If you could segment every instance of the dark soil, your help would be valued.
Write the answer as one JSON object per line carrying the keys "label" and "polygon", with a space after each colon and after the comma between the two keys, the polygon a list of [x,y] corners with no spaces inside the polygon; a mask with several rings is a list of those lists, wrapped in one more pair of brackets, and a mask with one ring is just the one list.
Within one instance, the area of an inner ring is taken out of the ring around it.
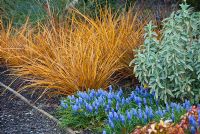
{"label": "dark soil", "polygon": [[[33,109],[28,105],[19,99],[13,96],[9,91],[5,91],[5,89],[3,93],[2,87],[0,87],[0,134],[64,134],[65,132],[57,126],[55,122],[49,119],[48,118],[37,111]],[[43,98],[38,101],[37,100],[36,106],[37,106],[49,113],[52,114],[55,110],[58,105],[58,98],[50,99]],[[0,81],[6,84],[7,85],[9,85],[12,80],[10,77],[6,75],[8,73],[5,73],[0,75]],[[26,93],[22,93],[22,95],[32,102],[36,101],[36,96],[34,95],[28,94]],[[14,89],[18,87],[20,87],[19,86],[21,82],[20,81],[16,81],[11,87]],[[4,72],[2,71],[6,69],[4,68],[0,68],[0,72]]]}

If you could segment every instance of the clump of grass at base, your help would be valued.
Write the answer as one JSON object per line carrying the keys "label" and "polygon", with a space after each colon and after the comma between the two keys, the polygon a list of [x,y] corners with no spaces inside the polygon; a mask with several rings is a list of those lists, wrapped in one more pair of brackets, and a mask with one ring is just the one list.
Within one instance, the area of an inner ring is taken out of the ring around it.
{"label": "clump of grass at base", "polygon": [[[113,14],[109,9],[99,11],[102,13],[100,18],[93,19],[83,15],[76,10],[76,13],[85,20],[80,20],[73,17],[66,21],[66,26],[51,25],[50,27],[42,24],[35,28],[25,28],[22,33],[15,29],[13,35],[9,30],[2,34],[8,35],[8,40],[14,38],[16,39],[13,41],[4,41],[4,36],[0,36],[0,43],[4,44],[1,48],[0,54],[12,69],[14,74],[32,83],[27,87],[35,87],[45,89],[49,89],[55,94],[70,94],[75,92],[78,90],[86,90],[89,88],[93,88],[97,89],[101,87],[106,88],[108,85],[116,83],[119,79],[123,79],[126,75],[123,70],[127,70],[131,71],[128,66],[129,63],[134,56],[132,49],[137,48],[142,41],[143,27],[145,23],[141,22],[137,19],[137,14],[133,15],[131,11],[118,15]],[[114,77],[117,71],[122,74]],[[19,32],[21,34],[15,34]]]}

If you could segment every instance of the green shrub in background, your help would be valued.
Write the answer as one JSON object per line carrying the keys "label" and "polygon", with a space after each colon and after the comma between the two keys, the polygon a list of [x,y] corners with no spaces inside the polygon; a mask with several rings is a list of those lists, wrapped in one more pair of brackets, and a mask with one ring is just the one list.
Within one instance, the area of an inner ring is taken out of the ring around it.
{"label": "green shrub in background", "polygon": [[44,20],[47,14],[46,14],[42,4],[35,0],[16,0],[12,1],[8,0],[1,0],[0,4],[1,14],[0,14],[5,24],[12,19],[14,25],[19,26],[25,23],[26,20],[29,15],[29,18],[30,22],[35,23],[39,21],[40,21]]}
{"label": "green shrub in background", "polygon": [[124,9],[125,8],[127,8],[134,4],[135,0],[79,0],[77,4],[75,6],[79,11],[90,16],[91,17],[96,17],[96,15],[99,16],[99,9],[104,9],[106,7],[110,7],[112,11],[117,12],[118,12]]}
{"label": "green shrub in background", "polygon": [[[99,10],[108,7],[113,11],[111,12],[116,12],[120,13],[121,11],[125,10],[134,5],[137,5],[134,7],[139,7],[140,10],[144,10],[140,8],[148,9],[148,13],[144,13],[145,16],[149,16],[150,12],[155,12],[156,12],[155,16],[153,15],[154,17],[158,17],[158,19],[163,18],[169,11],[171,14],[171,10],[168,6],[166,11],[163,7],[167,8],[163,4],[165,3],[163,3],[158,0],[148,0],[142,1],[146,3],[145,4],[143,3],[139,0],[17,0],[13,1],[9,0],[0,0],[0,17],[3,18],[5,24],[11,19],[12,19],[15,26],[20,26],[25,23],[25,22],[28,16],[29,18],[30,23],[35,24],[39,21],[44,21],[48,19],[46,18],[52,17],[58,21],[63,22],[68,15],[72,12],[68,12],[69,7],[73,6],[85,15],[95,18],[95,17],[99,16]],[[165,10],[163,12],[160,8]],[[156,11],[153,11],[153,9],[156,9]],[[148,5],[149,6],[144,6],[144,5]]]}
{"label": "green shrub in background", "polygon": [[191,8],[186,4],[181,4],[181,9],[175,13],[173,12],[170,17],[163,20],[163,28],[160,40],[155,32],[154,33],[155,26],[150,23],[145,27],[146,32],[144,44],[143,44],[141,49],[137,51],[137,54],[135,58],[130,64],[134,64],[134,72],[136,76],[142,84],[148,84],[151,89],[151,91],[155,91],[156,95],[156,98],[160,98],[167,102],[167,100],[174,98],[183,100],[187,98],[192,100],[194,102],[198,102],[200,99],[200,42],[200,12],[192,12]]}
{"label": "green shrub in background", "polygon": [[47,11],[50,11],[52,16],[56,18],[58,20],[63,20],[68,15],[67,13],[67,9],[69,6],[71,4],[81,12],[92,17],[96,17],[96,14],[98,17],[99,9],[101,8],[110,7],[114,11],[119,11],[128,5],[135,1],[131,0],[17,0],[13,1],[7,0],[1,0],[0,3],[0,17],[3,18],[4,24],[7,24],[12,18],[14,26],[20,26],[25,23],[26,20],[28,16],[29,17],[29,21],[33,24],[35,24],[39,21],[43,21],[47,19],[49,16],[49,12]]}
{"label": "green shrub in background", "polygon": [[57,19],[63,18],[66,13],[66,10],[65,10],[68,5],[72,0],[13,0],[15,1],[7,0],[0,0],[0,17],[3,19],[4,23],[5,24],[6,24],[12,19],[14,25],[16,26],[20,26],[25,23],[25,22],[28,16],[31,24],[35,24],[40,21],[45,21],[49,16],[48,10],[49,11],[50,11],[52,16],[55,17],[57,17]]}

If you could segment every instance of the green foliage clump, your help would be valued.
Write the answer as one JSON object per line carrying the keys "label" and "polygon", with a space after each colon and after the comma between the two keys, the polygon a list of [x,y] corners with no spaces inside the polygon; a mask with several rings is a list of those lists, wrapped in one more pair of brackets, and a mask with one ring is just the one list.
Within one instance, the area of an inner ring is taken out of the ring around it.
{"label": "green foliage clump", "polygon": [[44,9],[41,3],[40,3],[35,0],[18,0],[12,1],[6,0],[2,0],[0,3],[1,14],[0,15],[4,22],[4,24],[6,24],[12,19],[14,25],[16,26],[20,26],[25,23],[25,22],[28,16],[30,21],[30,22],[35,23],[39,21],[43,21],[46,16],[45,10]]}
{"label": "green foliage clump", "polygon": [[151,89],[151,92],[155,91],[156,95],[155,96],[156,98],[160,98],[166,102],[170,99],[177,98],[182,100],[186,99],[190,99],[194,102],[198,102],[200,99],[200,85],[199,87],[200,79],[200,17],[200,12],[192,12],[191,8],[186,4],[181,4],[181,9],[175,13],[173,12],[170,17],[163,20],[163,29],[159,38],[155,31],[154,33],[155,27],[151,22],[145,27],[146,32],[144,44],[142,45],[142,49],[138,50],[135,59],[129,64],[134,64],[134,72],[136,76],[142,84],[148,84]]}
{"label": "green foliage clump", "polygon": [[[14,25],[16,26],[20,26],[24,24],[28,16],[30,24],[35,24],[39,22],[44,21],[49,17],[55,17],[58,19],[65,17],[64,15],[66,15],[66,9],[72,0],[16,0],[12,1],[6,0],[1,0],[0,3],[0,17],[3,19],[4,23],[5,24],[6,24],[12,19]],[[48,16],[51,14],[53,16]]]}
{"label": "green foliage clump", "polygon": [[118,12],[121,11],[125,8],[127,8],[132,5],[136,1],[132,0],[82,0],[78,1],[75,5],[75,8],[79,9],[78,10],[86,15],[90,15],[88,16],[95,18],[96,16],[100,16],[99,13],[100,13],[99,10],[106,8],[110,7],[109,8],[114,12]]}
{"label": "green foliage clump", "polygon": [[120,11],[127,6],[134,2],[135,1],[127,0],[123,1],[119,0],[79,0],[80,1],[74,0],[23,0],[17,0],[13,1],[5,0],[1,0],[0,3],[0,17],[3,18],[4,24],[7,24],[12,18],[13,20],[13,24],[16,26],[20,26],[25,23],[25,22],[28,16],[29,18],[29,22],[30,20],[31,24],[35,24],[39,21],[43,21],[47,19],[50,15],[49,10],[52,16],[49,17],[53,17],[59,20],[62,20],[66,18],[68,14],[68,10],[71,6],[76,8],[77,9],[82,13],[91,17],[95,17],[101,15],[99,14],[99,10],[107,7],[111,8],[112,11]]}

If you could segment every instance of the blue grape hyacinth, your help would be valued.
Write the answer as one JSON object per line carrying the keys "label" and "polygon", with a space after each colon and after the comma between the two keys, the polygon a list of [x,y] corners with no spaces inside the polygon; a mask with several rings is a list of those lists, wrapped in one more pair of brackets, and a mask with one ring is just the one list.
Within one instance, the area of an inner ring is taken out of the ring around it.
{"label": "blue grape hyacinth", "polygon": [[[132,91],[128,95],[124,95],[123,90],[121,89],[114,91],[112,86],[109,86],[109,92],[102,89],[94,90],[94,89],[82,92],[80,90],[77,94],[69,96],[65,99],[61,100],[60,106],[61,106],[63,110],[68,110],[75,114],[82,115],[83,118],[91,117],[95,118],[99,116],[103,116],[103,122],[107,125],[103,132],[105,134],[108,129],[113,132],[119,129],[123,128],[127,128],[127,131],[131,130],[131,127],[138,125],[144,125],[150,122],[155,119],[162,119],[160,118],[172,119],[174,122],[176,119],[176,114],[190,110],[191,106],[190,102],[187,99],[183,104],[177,103],[173,103],[162,105],[160,101],[155,99],[155,93],[151,93],[146,89],[141,86]],[[192,117],[190,123],[194,125],[195,124]],[[197,122],[200,124],[200,121]]]}

